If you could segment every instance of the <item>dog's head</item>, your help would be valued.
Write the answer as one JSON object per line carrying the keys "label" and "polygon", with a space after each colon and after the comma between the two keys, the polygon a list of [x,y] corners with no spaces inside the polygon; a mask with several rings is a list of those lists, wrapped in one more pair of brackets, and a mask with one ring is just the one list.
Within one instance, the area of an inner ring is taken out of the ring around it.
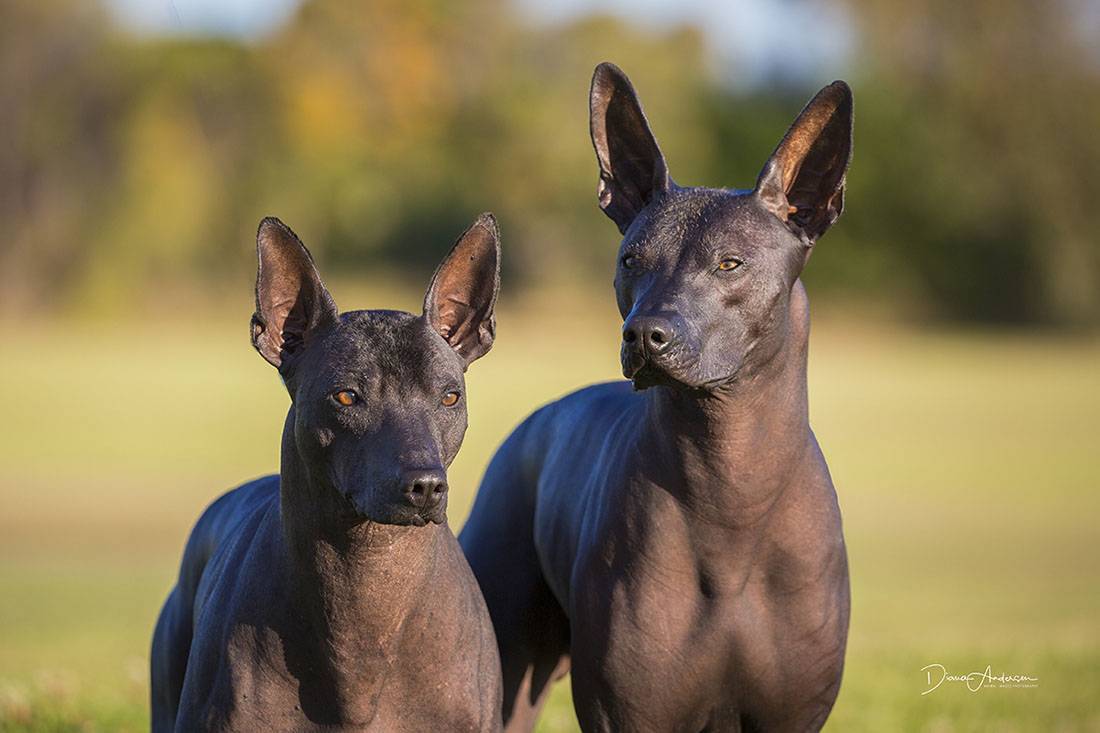
{"label": "dog's head", "polygon": [[347,515],[387,524],[418,525],[446,520],[447,468],[458,452],[467,424],[464,373],[468,365],[491,349],[495,327],[493,312],[499,286],[500,245],[497,227],[492,215],[483,215],[462,235],[437,270],[427,291],[422,315],[383,310],[339,312],[318,274],[308,250],[291,230],[275,218],[263,219],[257,237],[259,264],[256,291],[256,310],[251,323],[252,344],[279,371],[293,400],[283,450],[295,450],[311,484],[336,492]]}
{"label": "dog's head", "polygon": [[815,243],[841,214],[852,135],[852,93],[846,84],[837,81],[821,90],[798,116],[760,173],[755,188],[748,191],[683,187],[674,183],[629,79],[616,66],[605,63],[596,68],[590,94],[591,133],[599,166],[599,204],[623,234],[615,282],[618,305],[624,320],[621,356],[623,372],[640,389],[661,383],[693,389],[716,390],[771,359],[783,342],[793,288]]}

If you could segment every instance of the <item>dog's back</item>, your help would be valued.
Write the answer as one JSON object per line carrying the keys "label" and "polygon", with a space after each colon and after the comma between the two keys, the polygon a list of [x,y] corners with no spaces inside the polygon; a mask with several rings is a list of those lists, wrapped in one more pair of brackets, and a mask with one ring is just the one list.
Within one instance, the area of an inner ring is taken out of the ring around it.
{"label": "dog's back", "polygon": [[196,603],[205,570],[218,552],[224,548],[226,538],[233,537],[240,527],[258,514],[266,512],[278,499],[279,476],[266,476],[227,492],[214,501],[202,514],[192,530],[185,548],[177,582],[161,611],[153,638],[152,653],[152,728],[155,732],[172,731],[175,727],[181,693],[186,672],[193,632],[194,618],[202,606]]}
{"label": "dog's back", "polygon": [[[554,511],[558,506],[599,500],[600,477],[610,470],[618,447],[612,436],[631,433],[625,424],[638,420],[643,403],[627,381],[597,384],[573,392],[539,409],[518,426],[495,454],[480,485],[475,504],[458,538],[486,598],[498,637],[504,669],[504,696],[509,729],[524,730],[532,728],[550,683],[567,672],[570,630],[566,612],[568,588],[542,569],[568,563],[581,532],[576,524],[593,515],[585,511]],[[548,482],[547,467],[559,472]],[[541,505],[545,521],[535,521]]]}

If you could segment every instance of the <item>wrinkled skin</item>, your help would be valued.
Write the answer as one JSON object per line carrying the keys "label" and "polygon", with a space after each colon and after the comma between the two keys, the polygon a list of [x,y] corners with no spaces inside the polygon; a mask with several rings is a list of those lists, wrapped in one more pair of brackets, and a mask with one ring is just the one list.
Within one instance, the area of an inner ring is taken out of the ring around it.
{"label": "wrinkled skin", "polygon": [[500,671],[492,629],[481,594],[446,519],[446,470],[460,448],[466,427],[463,371],[493,343],[492,311],[499,282],[499,242],[494,220],[485,215],[463,236],[434,276],[421,316],[392,311],[356,311],[339,314],[302,242],[278,220],[264,220],[258,235],[257,310],[252,322],[253,344],[263,357],[278,368],[292,399],[283,434],[280,474],[250,482],[222,496],[201,516],[187,544],[178,581],[160,614],[152,648],[152,722],[154,731],[259,730],[491,731],[500,729]]}
{"label": "wrinkled skin", "polygon": [[535,412],[503,443],[488,469],[460,541],[482,588],[496,629],[504,674],[505,730],[530,731],[553,680],[570,670],[576,711],[584,731],[807,731],[821,728],[839,691],[849,616],[848,571],[837,498],[823,457],[807,421],[806,364],[809,327],[807,299],[799,275],[818,239],[840,214],[851,136],[851,96],[842,82],[826,87],[804,110],[749,191],[679,187],[673,182],[628,80],[615,66],[598,66],[592,87],[592,133],[600,169],[599,203],[623,234],[615,280],[616,299],[624,319],[621,359],[626,382],[589,386]]}

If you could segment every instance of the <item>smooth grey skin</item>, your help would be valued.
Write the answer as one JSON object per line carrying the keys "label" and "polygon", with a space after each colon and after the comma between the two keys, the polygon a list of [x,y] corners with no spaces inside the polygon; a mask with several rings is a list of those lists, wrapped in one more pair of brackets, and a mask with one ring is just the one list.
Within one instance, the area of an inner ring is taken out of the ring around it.
{"label": "smooth grey skin", "polygon": [[599,204],[623,232],[615,289],[624,324],[621,357],[626,381],[587,387],[536,411],[511,434],[491,462],[460,540],[486,598],[498,637],[504,675],[505,730],[530,731],[552,681],[570,669],[576,713],[584,731],[807,731],[821,728],[840,688],[849,616],[848,569],[836,493],[807,417],[806,367],[809,326],[807,297],[798,276],[817,240],[840,214],[851,147],[852,97],[842,81],[824,88],[806,107],[770,158],[752,191],[685,188],[673,183],[629,80],[617,67],[605,63],[596,68],[591,94],[592,135],[600,168]]}
{"label": "smooth grey skin", "polygon": [[277,219],[264,219],[258,232],[257,310],[251,325],[254,347],[279,370],[292,399],[283,434],[280,474],[252,481],[222,496],[203,513],[187,542],[178,582],[161,611],[151,649],[153,731],[235,731],[248,730],[499,731],[501,692],[499,660],[489,616],[475,580],[446,521],[446,470],[458,451],[467,425],[463,371],[490,348],[494,334],[493,309],[499,285],[499,235],[492,215],[483,215],[459,240],[434,275],[421,316],[395,311],[356,311],[339,314],[302,242]]}

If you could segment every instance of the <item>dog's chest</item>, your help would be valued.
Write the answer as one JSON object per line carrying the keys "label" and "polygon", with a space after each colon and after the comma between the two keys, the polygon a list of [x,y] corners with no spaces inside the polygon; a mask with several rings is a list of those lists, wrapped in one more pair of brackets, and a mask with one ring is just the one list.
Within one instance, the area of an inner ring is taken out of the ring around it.
{"label": "dog's chest", "polygon": [[411,607],[391,634],[369,634],[359,639],[345,627],[325,643],[305,627],[294,605],[270,604],[265,611],[248,601],[231,614],[236,620],[227,628],[224,647],[206,649],[217,653],[219,672],[207,678],[213,682],[209,694],[195,697],[208,701],[202,718],[215,724],[206,727],[228,731],[264,729],[276,731],[336,730],[341,731],[474,731],[491,729],[499,715],[499,689],[489,686],[485,677],[499,668],[491,628],[475,624],[449,624],[440,613],[460,614],[464,602],[453,593],[437,587],[437,602],[444,609]]}
{"label": "dog's chest", "polygon": [[[439,670],[440,678],[425,679],[422,674],[409,675],[397,659],[363,659],[351,675],[337,679],[319,662],[271,637],[256,644],[254,638],[230,642],[225,659],[225,678],[213,692],[203,716],[212,730],[233,731],[262,729],[276,731],[351,731],[418,732],[428,730],[481,731],[496,711],[488,711],[476,688],[476,679],[471,685],[450,670]],[[401,656],[406,659],[415,651],[406,649]],[[253,631],[241,629],[250,637]]]}
{"label": "dog's chest", "polygon": [[[790,715],[802,720],[812,719],[813,698],[839,681],[846,617],[834,616],[836,590],[826,584],[806,586],[791,594],[786,587],[781,598],[771,580],[767,556],[758,550],[758,557],[745,561],[750,548],[729,546],[725,551],[703,551],[697,537],[672,531],[667,520],[660,535],[628,537],[632,552],[621,552],[620,538],[610,532],[604,553],[587,560],[572,622],[574,638],[574,674],[592,679],[592,689],[601,689],[600,704],[611,706],[612,728],[638,726],[666,730],[736,730],[745,724],[783,726]],[[586,655],[585,647],[597,648],[606,643],[601,655]]]}

